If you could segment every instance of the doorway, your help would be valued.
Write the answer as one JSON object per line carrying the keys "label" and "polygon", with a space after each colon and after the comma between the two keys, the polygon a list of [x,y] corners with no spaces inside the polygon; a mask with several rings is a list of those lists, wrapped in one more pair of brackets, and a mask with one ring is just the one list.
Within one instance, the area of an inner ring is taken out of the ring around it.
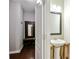
{"label": "doorway", "polygon": [[[42,34],[43,30],[43,25],[42,27],[43,24],[42,19],[43,21],[42,16],[43,18],[42,11],[42,5],[39,3],[35,4],[37,3],[35,2],[32,0],[33,1],[25,0],[27,1],[23,0],[21,1],[23,2],[19,3],[16,2],[16,5],[18,4],[18,6],[15,6],[14,2],[12,2],[13,4],[11,7],[15,7],[12,9],[11,8],[11,12],[13,12],[14,16],[17,16],[16,17],[15,22],[17,23],[18,24],[14,24],[15,26],[15,30],[17,30],[18,31],[18,34],[17,31],[15,34],[19,36],[17,37],[15,41],[11,43],[10,44],[14,45],[14,44],[15,42],[15,46],[13,47],[15,47],[15,51],[16,53],[10,54],[10,59],[26,59],[24,58],[31,59],[44,59],[42,58],[43,54],[42,55],[43,51],[43,32]],[[19,28],[20,26],[17,25],[23,25],[21,28],[22,30],[22,32],[19,31],[20,29]],[[24,46],[23,47],[21,50],[20,47],[20,46]],[[19,50],[20,48],[19,52],[17,54],[17,52],[18,48]],[[20,32],[20,34],[22,34],[22,36],[18,35],[19,34],[19,33]],[[20,16],[21,20],[20,22],[19,19],[19,18]],[[10,17],[13,17],[12,20],[15,20],[13,19],[14,17],[13,16]],[[16,11],[18,13],[15,15]],[[16,22],[16,20],[17,18],[18,21]],[[19,37],[22,37],[20,40]],[[16,29],[16,25],[17,27],[17,29]],[[16,9],[14,8],[16,7]],[[14,13],[13,11],[14,9]],[[21,43],[20,41],[21,39]],[[19,8],[20,7],[22,8]],[[20,15],[21,14],[23,15]],[[23,32],[23,34],[22,33]]]}

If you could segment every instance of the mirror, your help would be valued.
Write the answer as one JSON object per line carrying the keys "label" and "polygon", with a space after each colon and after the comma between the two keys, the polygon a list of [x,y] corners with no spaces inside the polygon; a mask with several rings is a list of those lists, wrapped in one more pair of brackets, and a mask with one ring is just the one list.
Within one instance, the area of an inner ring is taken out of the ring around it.
{"label": "mirror", "polygon": [[50,18],[50,22],[51,30],[50,28],[51,33],[50,31],[51,35],[61,35],[63,33],[62,28],[63,28],[62,25],[63,20],[62,20],[64,17],[63,18],[64,14],[63,16],[64,12],[64,0],[50,0],[50,5],[49,3],[50,9],[49,7]]}
{"label": "mirror", "polygon": [[51,17],[50,18],[50,23],[51,27],[50,32],[51,30],[51,35],[60,35],[62,30],[61,29],[61,24],[62,26],[61,19],[61,13],[51,12],[50,16],[53,16]]}
{"label": "mirror", "polygon": [[25,38],[35,38],[35,22],[33,21],[25,21]]}

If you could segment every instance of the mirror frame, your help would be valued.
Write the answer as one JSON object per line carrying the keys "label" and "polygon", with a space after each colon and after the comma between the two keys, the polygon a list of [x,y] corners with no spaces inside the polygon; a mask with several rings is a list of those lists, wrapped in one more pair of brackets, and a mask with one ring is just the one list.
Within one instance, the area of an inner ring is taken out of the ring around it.
{"label": "mirror frame", "polygon": [[60,16],[60,32],[58,33],[50,33],[50,35],[61,35],[62,33],[62,14],[59,12],[49,12],[55,14],[59,14]]}
{"label": "mirror frame", "polygon": [[[25,38],[35,38],[35,22],[33,21],[25,21]],[[34,34],[32,36],[28,36],[28,24],[29,24],[33,25],[31,34]]]}

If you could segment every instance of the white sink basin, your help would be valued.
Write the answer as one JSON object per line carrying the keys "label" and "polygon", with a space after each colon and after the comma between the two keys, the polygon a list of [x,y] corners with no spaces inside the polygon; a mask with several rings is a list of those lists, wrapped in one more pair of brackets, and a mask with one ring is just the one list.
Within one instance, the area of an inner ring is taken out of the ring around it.
{"label": "white sink basin", "polygon": [[64,45],[66,41],[65,41],[61,39],[57,39],[55,40],[51,40],[51,44],[55,46],[55,47],[59,47]]}

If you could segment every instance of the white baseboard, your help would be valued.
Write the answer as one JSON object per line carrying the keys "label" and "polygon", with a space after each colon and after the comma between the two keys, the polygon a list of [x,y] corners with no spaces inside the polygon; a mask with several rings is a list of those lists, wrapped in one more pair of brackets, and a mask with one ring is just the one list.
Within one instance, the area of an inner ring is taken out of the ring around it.
{"label": "white baseboard", "polygon": [[10,51],[9,54],[11,54],[20,53],[23,47],[23,46],[18,50],[14,51]]}

